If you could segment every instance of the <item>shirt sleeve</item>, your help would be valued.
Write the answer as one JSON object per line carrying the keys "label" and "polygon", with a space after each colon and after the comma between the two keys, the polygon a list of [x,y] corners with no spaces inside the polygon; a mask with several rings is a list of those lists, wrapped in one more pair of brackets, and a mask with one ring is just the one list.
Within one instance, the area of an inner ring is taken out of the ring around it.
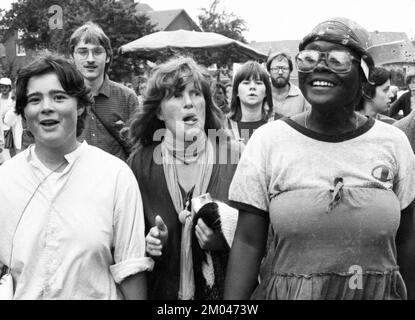
{"label": "shirt sleeve", "polygon": [[399,131],[399,142],[397,148],[397,153],[396,157],[397,165],[397,175],[395,176],[393,190],[397,196],[400,202],[401,210],[405,209],[413,200],[415,197],[415,156],[413,152],[408,139],[404,133]]}
{"label": "shirt sleeve", "polygon": [[260,128],[254,132],[244,150],[231,183],[229,191],[229,198],[237,209],[243,209],[252,213],[263,215],[267,215],[269,210],[268,180],[266,166],[267,161],[266,142],[266,137],[263,133],[264,131]]}
{"label": "shirt sleeve", "polygon": [[145,256],[144,218],[142,200],[137,181],[129,167],[125,164],[120,171],[117,181],[116,198],[114,217],[114,235],[113,246],[114,264],[109,267],[116,282],[120,283],[127,277],[143,271],[152,270],[154,262],[151,258]]}

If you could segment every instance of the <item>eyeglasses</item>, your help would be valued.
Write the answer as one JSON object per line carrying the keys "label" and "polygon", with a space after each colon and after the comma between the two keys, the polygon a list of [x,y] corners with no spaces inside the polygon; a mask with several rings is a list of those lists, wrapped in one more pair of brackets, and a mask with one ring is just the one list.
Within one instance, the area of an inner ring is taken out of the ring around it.
{"label": "eyeglasses", "polygon": [[96,58],[100,58],[106,53],[105,49],[98,47],[91,49],[83,48],[79,48],[75,50],[75,54],[80,58],[82,59],[86,59],[89,55],[89,52],[92,52],[93,57]]}
{"label": "eyeglasses", "polygon": [[315,50],[303,50],[298,53],[295,59],[297,66],[299,72],[305,73],[309,73],[313,71],[317,66],[322,59],[324,59],[327,66],[332,72],[341,74],[342,73],[347,73],[351,70],[353,61],[361,61],[353,57],[349,52],[345,51],[337,50],[333,50],[326,52],[322,52]]}
{"label": "eyeglasses", "polygon": [[270,71],[273,72],[278,73],[276,72],[282,71],[284,73],[289,72],[290,68],[289,70],[289,67],[283,66],[276,66],[278,67],[274,67],[270,68]]}

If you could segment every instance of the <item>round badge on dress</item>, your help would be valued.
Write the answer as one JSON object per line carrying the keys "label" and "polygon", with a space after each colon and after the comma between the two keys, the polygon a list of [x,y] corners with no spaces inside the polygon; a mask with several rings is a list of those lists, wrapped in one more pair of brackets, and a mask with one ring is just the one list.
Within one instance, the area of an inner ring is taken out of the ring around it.
{"label": "round badge on dress", "polygon": [[379,165],[374,168],[371,173],[374,178],[380,181],[385,182],[392,181],[393,179],[393,172],[387,166],[383,165]]}

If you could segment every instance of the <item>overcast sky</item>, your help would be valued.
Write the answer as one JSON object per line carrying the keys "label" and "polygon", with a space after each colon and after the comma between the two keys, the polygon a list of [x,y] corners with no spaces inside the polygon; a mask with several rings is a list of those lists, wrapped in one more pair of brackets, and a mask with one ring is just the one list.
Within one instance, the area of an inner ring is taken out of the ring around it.
{"label": "overcast sky", "polygon": [[[331,17],[342,16],[352,19],[370,31],[395,31],[406,32],[411,39],[415,39],[415,0],[293,0],[221,0],[219,8],[243,18],[247,22],[249,31],[244,34],[248,41],[265,41],[299,39],[306,35],[316,24]],[[213,0],[143,0],[139,2],[149,4],[154,10],[183,9],[198,23],[197,15],[201,13],[201,8],[208,8]],[[0,8],[9,8],[12,0],[0,0]]]}

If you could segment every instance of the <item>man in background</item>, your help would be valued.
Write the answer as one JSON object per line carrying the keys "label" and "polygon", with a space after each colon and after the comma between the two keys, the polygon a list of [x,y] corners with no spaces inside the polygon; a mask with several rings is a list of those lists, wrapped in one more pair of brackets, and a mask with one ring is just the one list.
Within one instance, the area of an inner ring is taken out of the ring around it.
{"label": "man in background", "polygon": [[81,141],[86,140],[88,144],[96,146],[114,155],[123,160],[127,159],[129,152],[129,147],[127,142],[120,136],[120,130],[127,126],[129,120],[138,108],[138,100],[134,91],[118,83],[111,81],[107,74],[113,55],[110,40],[100,27],[92,22],[88,22],[74,31],[69,42],[70,52],[77,68],[83,76],[86,84],[90,88],[95,101],[91,108],[82,134],[79,138]]}
{"label": "man in background", "polygon": [[271,77],[273,102],[273,113],[281,116],[292,116],[296,114],[301,113],[309,109],[310,105],[305,99],[300,90],[297,86],[290,82],[290,76],[293,70],[293,64],[291,58],[288,54],[282,52],[278,52],[273,54],[269,57],[266,65]]}

